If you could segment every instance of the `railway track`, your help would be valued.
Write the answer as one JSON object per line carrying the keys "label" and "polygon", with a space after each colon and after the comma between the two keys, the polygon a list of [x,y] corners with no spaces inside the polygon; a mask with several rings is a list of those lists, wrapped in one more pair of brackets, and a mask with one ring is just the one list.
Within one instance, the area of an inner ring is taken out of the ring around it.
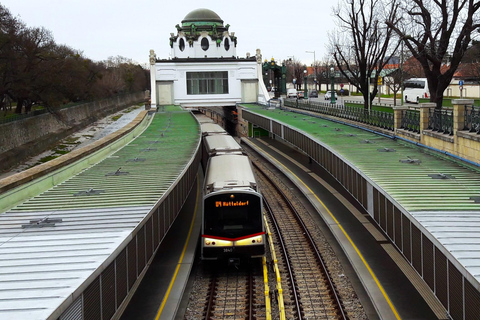
{"label": "railway track", "polygon": [[[301,202],[291,191],[289,186],[285,184],[282,174],[251,149],[244,146],[256,168],[261,191],[267,203],[265,207],[272,213],[266,216],[272,233],[278,266],[282,275],[283,300],[285,305],[285,319],[368,319],[352,287],[344,275],[344,271],[335,254],[319,229],[312,220],[308,212]],[[269,287],[274,287],[272,282]]]}
{"label": "railway track", "polygon": [[[268,246],[266,256],[268,269],[268,287],[270,288],[271,308],[267,308],[265,296],[266,289],[262,272],[261,260],[253,259],[250,264],[242,263],[239,267],[221,263],[199,262],[184,319],[309,319],[368,319],[334,252],[300,201],[290,190],[291,186],[287,186],[280,173],[252,150],[244,146],[257,170],[257,176],[263,196],[266,200],[265,209],[272,213],[267,215],[267,220],[273,241],[273,246]],[[273,269],[272,249],[276,257],[277,269]]]}
{"label": "railway track", "polygon": [[273,238],[279,251],[278,257],[283,257],[279,263],[284,276],[288,276],[284,288],[288,288],[287,292],[291,293],[288,300],[284,295],[286,319],[348,319],[344,311],[343,306],[337,294],[322,257],[309,233],[306,227],[293,206],[268,177],[263,173],[258,175],[267,209],[269,225],[273,226],[274,234]]}
{"label": "railway track", "polygon": [[255,259],[247,263],[237,266],[227,265],[222,262],[208,263],[203,262],[199,272],[197,272],[196,278],[185,317],[185,319],[203,319],[207,320],[220,319],[266,319],[266,314],[264,298],[264,284],[261,259]]}

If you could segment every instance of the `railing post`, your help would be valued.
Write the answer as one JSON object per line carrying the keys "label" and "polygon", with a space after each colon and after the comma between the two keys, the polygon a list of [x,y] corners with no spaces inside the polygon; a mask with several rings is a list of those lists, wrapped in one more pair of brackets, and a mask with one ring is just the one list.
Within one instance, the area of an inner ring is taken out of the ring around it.
{"label": "railing post", "polygon": [[394,114],[394,130],[395,134],[397,134],[397,130],[400,129],[401,129],[403,113],[404,110],[408,110],[408,107],[404,106],[395,106],[394,108],[393,106]]}
{"label": "railing post", "polygon": [[453,110],[453,132],[456,137],[457,130],[458,131],[464,130],[465,126],[465,106],[468,105],[473,105],[474,101],[473,99],[454,99],[452,100]]}
{"label": "railing post", "polygon": [[421,103],[420,106],[420,134],[421,136],[423,131],[428,129],[429,123],[430,109],[435,108],[437,104],[433,103]]}

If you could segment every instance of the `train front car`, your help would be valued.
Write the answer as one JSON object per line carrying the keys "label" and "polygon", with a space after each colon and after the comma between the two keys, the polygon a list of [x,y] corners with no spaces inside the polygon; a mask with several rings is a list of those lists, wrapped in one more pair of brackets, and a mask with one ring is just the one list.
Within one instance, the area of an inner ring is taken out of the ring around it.
{"label": "train front car", "polygon": [[262,197],[258,190],[250,161],[246,155],[222,155],[210,158],[205,179],[203,206],[202,237],[201,241],[202,253],[202,259],[208,260],[227,259],[232,260],[244,258],[261,257],[265,252],[265,230],[262,207]]}

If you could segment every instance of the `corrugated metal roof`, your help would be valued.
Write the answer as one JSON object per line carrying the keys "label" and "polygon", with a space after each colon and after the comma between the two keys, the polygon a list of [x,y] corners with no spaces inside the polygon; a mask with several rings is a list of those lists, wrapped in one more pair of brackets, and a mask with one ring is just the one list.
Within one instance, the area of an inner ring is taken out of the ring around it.
{"label": "corrugated metal roof", "polygon": [[[45,319],[87,279],[120,245],[130,235],[131,231],[141,220],[150,207],[132,207],[127,209],[121,208],[70,210],[8,213],[0,215],[0,319]],[[50,227],[22,229],[21,225],[35,219],[41,219],[47,216],[53,218],[61,218],[62,222]]]}
{"label": "corrugated metal roof", "polygon": [[280,110],[269,110],[253,105],[247,105],[249,110],[277,120],[308,134],[325,145],[371,179],[376,184],[384,190],[414,217],[419,222],[480,282],[480,168],[466,163],[440,153],[416,146],[404,141],[391,139],[371,132],[312,116]]}
{"label": "corrugated metal roof", "polygon": [[480,200],[477,204],[471,197],[480,197],[480,168],[460,162],[439,153],[418,147],[410,143],[381,136],[377,134],[349,126],[310,116],[277,110],[273,111],[259,108],[252,108],[251,110],[273,118],[300,129],[326,145],[370,178],[409,211],[430,210],[438,211],[453,210],[480,210]]}
{"label": "corrugated metal roof", "polygon": [[45,319],[87,279],[128,238],[133,230],[168,189],[191,159],[199,143],[201,134],[197,123],[190,114],[177,108],[177,112],[157,114],[145,132],[118,152],[74,177],[0,215],[0,319]]}

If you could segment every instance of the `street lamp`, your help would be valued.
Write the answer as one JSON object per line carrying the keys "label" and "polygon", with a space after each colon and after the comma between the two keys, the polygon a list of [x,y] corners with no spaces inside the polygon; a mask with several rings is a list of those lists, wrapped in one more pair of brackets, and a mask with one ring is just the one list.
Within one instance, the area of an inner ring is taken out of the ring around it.
{"label": "street lamp", "polygon": [[[316,64],[315,51],[306,51],[306,53],[313,53],[314,57],[314,60],[312,66],[313,64],[314,70],[314,76],[316,80],[317,78],[317,68]],[[317,86],[316,81],[314,82],[315,90],[317,90]]]}
{"label": "street lamp", "polygon": [[331,86],[331,104],[335,104],[335,99],[334,82],[334,68],[332,64],[330,68]]}
{"label": "street lamp", "polygon": [[308,97],[307,92],[308,94],[307,87],[307,68],[305,64],[304,69],[304,99],[308,99]]}

